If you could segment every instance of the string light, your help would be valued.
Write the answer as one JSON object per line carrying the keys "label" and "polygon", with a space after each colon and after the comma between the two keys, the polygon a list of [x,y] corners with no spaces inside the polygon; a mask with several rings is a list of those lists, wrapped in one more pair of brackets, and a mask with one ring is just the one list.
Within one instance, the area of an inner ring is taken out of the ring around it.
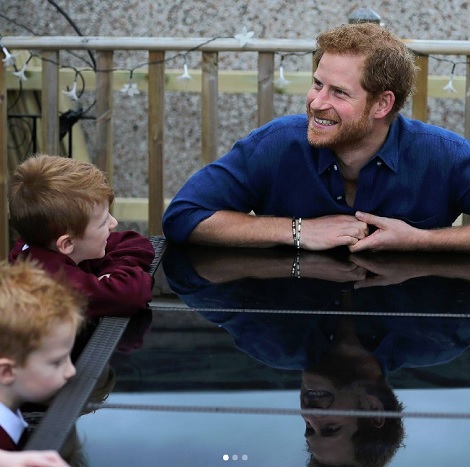
{"label": "string light", "polygon": [[283,66],[284,54],[281,58],[279,70],[279,77],[274,83],[277,87],[281,89],[285,88],[290,81],[284,78],[284,68]]}
{"label": "string light", "polygon": [[25,73],[27,65],[27,63],[25,63],[21,69],[11,73],[15,76],[21,81],[27,81],[28,78],[26,77]]}
{"label": "string light", "polygon": [[246,27],[247,26],[244,26],[241,33],[237,34],[235,34],[234,38],[239,41],[240,47],[245,47],[245,45],[251,42],[252,42],[252,37],[254,36],[254,32],[252,31],[248,31]]}
{"label": "string light", "polygon": [[447,91],[448,92],[452,92],[457,93],[457,91],[453,85],[454,75],[456,64],[457,63],[453,63],[452,70],[451,70],[449,82],[444,86],[443,90]]}
{"label": "string light", "polygon": [[79,97],[77,95],[77,85],[78,75],[77,70],[76,72],[72,88],[70,91],[67,85],[66,91],[62,91],[62,93],[66,95],[74,101],[78,101],[79,99]]}
{"label": "string light", "polygon": [[120,91],[122,95],[123,94],[129,97],[133,97],[135,95],[139,95],[140,93],[139,89],[138,88],[137,83],[133,82],[133,70],[134,72],[133,68],[130,72],[130,79],[128,83],[124,84]]}
{"label": "string light", "polygon": [[177,77],[178,80],[191,80],[192,78],[189,72],[186,59],[186,55],[184,55],[183,74]]}
{"label": "string light", "polygon": [[15,67],[16,65],[16,54],[10,54],[6,47],[5,48],[2,44],[2,50],[6,58],[2,59],[5,67],[11,66]]}
{"label": "string light", "polygon": [[[234,38],[239,41],[240,47],[244,47],[251,42],[254,35],[254,31],[249,31],[245,25],[241,32],[232,36],[216,36],[206,40],[195,46],[184,53],[179,53],[159,61],[154,61],[142,63],[130,69],[126,68],[116,68],[104,70],[98,70],[94,67],[79,71],[74,68],[76,73],[72,88],[62,92],[75,101],[78,101],[80,96],[77,93],[77,76],[84,71],[95,71],[110,72],[122,70],[130,70],[130,80],[120,89],[120,93],[126,96],[131,97],[141,94],[137,84],[132,81],[133,69],[147,65],[166,63],[173,60],[183,55],[184,60],[183,69],[183,73],[176,79],[188,81],[192,79],[187,63],[186,57],[191,52],[201,49],[205,45],[220,38]],[[5,67],[14,67],[13,75],[17,77],[20,81],[25,81],[28,79],[26,74],[27,64],[33,55],[44,61],[45,59],[35,52],[30,52],[30,57],[19,71],[16,66],[16,54],[10,53],[0,40],[0,46],[5,57],[2,60]],[[283,89],[291,82],[285,78],[284,71],[284,59],[288,56],[300,56],[313,54],[315,49],[305,52],[295,52],[289,53],[273,52],[276,54],[281,54],[281,60],[279,68],[279,77],[274,83],[279,90]],[[456,93],[458,92],[454,86],[455,68],[457,64],[467,64],[470,62],[452,62],[452,69],[448,83],[442,88],[449,93]],[[449,60],[436,57],[430,55],[427,57],[440,61],[449,61]],[[54,63],[54,62],[47,58],[48,62]],[[82,94],[85,91],[83,84]],[[61,66],[59,62],[55,65]],[[470,95],[470,90],[466,95]]]}

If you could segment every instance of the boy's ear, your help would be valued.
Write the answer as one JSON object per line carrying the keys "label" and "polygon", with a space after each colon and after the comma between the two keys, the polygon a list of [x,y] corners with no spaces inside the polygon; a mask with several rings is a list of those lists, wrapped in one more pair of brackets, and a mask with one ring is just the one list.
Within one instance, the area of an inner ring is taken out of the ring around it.
{"label": "boy's ear", "polygon": [[4,385],[8,385],[13,383],[15,378],[14,367],[16,366],[15,361],[9,358],[5,357],[0,357],[0,384]]}
{"label": "boy's ear", "polygon": [[56,247],[59,252],[66,255],[70,255],[73,251],[74,249],[74,243],[70,235],[66,234],[59,237],[56,242]]}

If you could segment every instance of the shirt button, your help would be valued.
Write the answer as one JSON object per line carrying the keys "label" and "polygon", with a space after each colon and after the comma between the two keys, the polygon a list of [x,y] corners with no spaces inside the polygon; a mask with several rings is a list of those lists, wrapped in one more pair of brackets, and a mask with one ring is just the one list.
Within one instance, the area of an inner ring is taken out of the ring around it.
{"label": "shirt button", "polygon": [[336,172],[338,169],[337,165],[333,165],[333,168]]}
{"label": "shirt button", "polygon": [[343,199],[343,196],[337,196],[336,200],[337,199],[339,201]]}
{"label": "shirt button", "polygon": [[382,164],[382,162],[381,161],[377,161],[376,165],[379,166],[383,165]]}

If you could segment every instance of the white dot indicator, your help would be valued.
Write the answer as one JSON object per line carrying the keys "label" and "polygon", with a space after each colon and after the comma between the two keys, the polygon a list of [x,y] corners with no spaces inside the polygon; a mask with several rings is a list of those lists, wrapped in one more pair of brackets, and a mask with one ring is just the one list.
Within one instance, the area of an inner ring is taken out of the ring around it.
{"label": "white dot indicator", "polygon": [[242,460],[245,461],[249,460],[248,459],[248,455],[244,454],[242,456]]}
{"label": "white dot indicator", "polygon": [[238,459],[238,455],[234,454],[232,457],[232,460],[237,461]]}
{"label": "white dot indicator", "polygon": [[229,455],[225,454],[223,456],[223,461],[228,461],[229,459]]}

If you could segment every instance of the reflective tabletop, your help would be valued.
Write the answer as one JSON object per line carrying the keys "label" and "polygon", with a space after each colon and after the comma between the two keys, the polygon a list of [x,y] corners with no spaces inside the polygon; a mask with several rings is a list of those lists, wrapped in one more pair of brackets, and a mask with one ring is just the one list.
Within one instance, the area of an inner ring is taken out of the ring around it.
{"label": "reflective tabletop", "polygon": [[230,466],[282,467],[314,465],[351,466],[390,466],[465,467],[470,453],[470,254],[351,254],[343,250],[320,253],[282,249],[237,249],[166,245],[155,276],[154,299],[149,309],[133,315],[93,392],[88,408],[75,421],[73,442],[67,443],[68,456],[87,459],[86,465],[101,467],[161,467]]}

